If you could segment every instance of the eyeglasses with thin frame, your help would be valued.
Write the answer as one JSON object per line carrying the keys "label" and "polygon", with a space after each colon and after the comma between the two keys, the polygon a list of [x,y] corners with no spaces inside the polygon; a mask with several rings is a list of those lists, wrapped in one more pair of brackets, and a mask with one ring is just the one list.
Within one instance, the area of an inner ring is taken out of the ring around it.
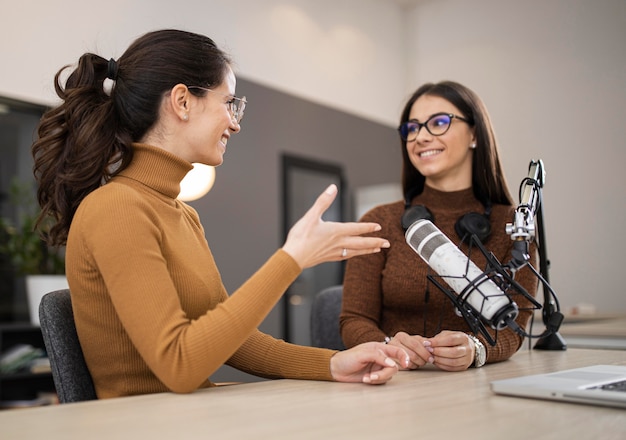
{"label": "eyeglasses with thin frame", "polygon": [[422,127],[425,127],[430,134],[434,136],[440,136],[446,133],[449,129],[453,119],[458,119],[471,125],[469,120],[463,117],[449,113],[442,113],[444,112],[432,115],[423,123],[421,123],[416,120],[410,120],[401,124],[398,128],[398,130],[402,139],[407,142],[411,142],[416,139]]}
{"label": "eyeglasses with thin frame", "polygon": [[224,94],[211,89],[199,86],[187,86],[188,89],[198,89],[215,93],[231,99],[227,102],[229,111],[233,120],[238,124],[240,123],[243,117],[245,108],[247,103],[247,100],[245,96],[241,98],[231,95]]}

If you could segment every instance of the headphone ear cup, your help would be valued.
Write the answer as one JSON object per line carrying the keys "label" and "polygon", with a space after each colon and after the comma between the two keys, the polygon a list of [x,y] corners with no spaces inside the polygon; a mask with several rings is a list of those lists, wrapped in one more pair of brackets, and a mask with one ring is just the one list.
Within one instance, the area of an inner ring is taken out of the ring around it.
{"label": "headphone ear cup", "polygon": [[455,224],[455,230],[458,236],[463,239],[468,235],[475,234],[481,242],[485,242],[489,238],[491,231],[491,227],[489,219],[486,215],[473,212],[471,212],[462,216]]}
{"label": "headphone ear cup", "polygon": [[402,226],[405,232],[415,221],[422,219],[433,221],[433,216],[431,212],[423,205],[416,205],[406,209],[403,215],[401,220]]}

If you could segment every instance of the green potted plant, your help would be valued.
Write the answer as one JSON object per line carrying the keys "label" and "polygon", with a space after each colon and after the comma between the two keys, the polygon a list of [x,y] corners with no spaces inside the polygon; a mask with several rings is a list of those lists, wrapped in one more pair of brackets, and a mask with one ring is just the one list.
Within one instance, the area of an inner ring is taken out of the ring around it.
{"label": "green potted plant", "polygon": [[67,287],[67,280],[65,276],[64,248],[49,247],[42,238],[51,225],[51,221],[44,221],[35,231],[35,224],[40,211],[34,197],[34,190],[31,185],[22,183],[14,179],[11,184],[10,191],[10,201],[17,211],[17,221],[4,217],[0,217],[0,255],[17,278],[23,277],[29,307],[31,322],[38,326],[38,307],[41,296],[50,291]]}

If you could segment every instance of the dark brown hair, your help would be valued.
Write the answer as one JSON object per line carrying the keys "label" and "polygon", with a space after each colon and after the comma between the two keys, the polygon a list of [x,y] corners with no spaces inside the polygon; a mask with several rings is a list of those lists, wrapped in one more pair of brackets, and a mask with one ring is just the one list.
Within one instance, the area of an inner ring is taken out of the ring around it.
{"label": "dark brown hair", "polygon": [[[221,84],[231,60],[209,37],[184,31],[167,29],[148,33],[135,40],[116,62],[88,52],[81,56],[76,67],[68,76],[63,87],[60,76],[69,66],[62,67],[55,76],[55,90],[63,103],[44,114],[38,127],[38,137],[32,147],[34,162],[34,174],[38,184],[37,197],[42,210],[40,220],[50,215],[56,221],[47,238],[51,245],[64,245],[72,219],[80,203],[89,193],[108,181],[127,166],[132,159],[131,143],[140,140],[157,121],[162,97],[178,83],[214,88]],[[108,93],[105,81],[108,77],[115,80]]]}
{"label": "dark brown hair", "polygon": [[[423,95],[436,96],[446,100],[458,108],[462,116],[468,119],[475,132],[476,144],[472,161],[472,186],[474,194],[483,204],[494,203],[512,205],[513,201],[508,188],[500,160],[496,138],[487,109],[478,95],[468,88],[458,83],[451,81],[444,81],[437,83],[428,83],[423,85],[415,91],[406,104],[401,115],[400,124],[407,122],[413,104]],[[410,198],[422,193],[426,179],[413,165],[409,159],[405,141],[400,139],[403,159],[402,184],[405,197]]]}

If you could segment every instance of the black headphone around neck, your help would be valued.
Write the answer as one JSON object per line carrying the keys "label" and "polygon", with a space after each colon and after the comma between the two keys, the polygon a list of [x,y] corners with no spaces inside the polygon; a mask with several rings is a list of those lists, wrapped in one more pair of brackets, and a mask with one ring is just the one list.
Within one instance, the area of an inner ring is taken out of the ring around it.
{"label": "black headphone around neck", "polygon": [[[463,241],[474,233],[482,243],[487,241],[491,233],[490,216],[492,207],[490,201],[486,199],[485,206],[485,212],[482,214],[475,212],[470,212],[460,217],[455,224],[455,231],[459,237]],[[434,217],[427,207],[423,205],[410,206],[412,197],[408,194],[405,199],[405,209],[401,221],[402,227],[405,232],[416,221],[422,219],[426,219],[434,222]]]}

